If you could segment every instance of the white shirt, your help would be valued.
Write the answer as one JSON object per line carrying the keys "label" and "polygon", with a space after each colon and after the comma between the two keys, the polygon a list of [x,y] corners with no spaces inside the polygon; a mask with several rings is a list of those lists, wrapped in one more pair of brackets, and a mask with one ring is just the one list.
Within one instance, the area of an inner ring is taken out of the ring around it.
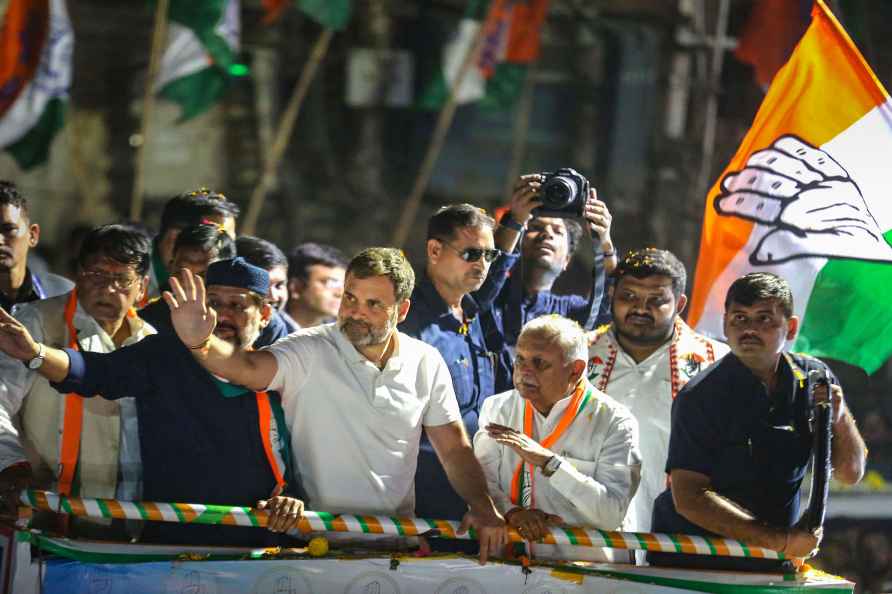
{"label": "white shirt", "polygon": [[287,423],[291,431],[295,466],[313,509],[337,513],[414,515],[414,480],[422,426],[438,426],[462,420],[448,370],[439,352],[422,342],[399,332],[393,352],[382,371],[364,357],[333,323],[297,331],[265,349],[275,356],[279,367],[268,389],[281,393]]}
{"label": "white shirt", "polygon": [[[640,472],[640,456],[638,450],[638,424],[627,408],[617,403],[605,394],[587,385],[592,391],[592,395],[563,434],[550,449],[564,460],[552,477],[545,477],[538,467],[533,472],[533,507],[561,517],[568,524],[610,530],[622,529],[629,504],[638,485]],[[493,440],[484,429],[488,423],[497,423],[523,432],[524,400],[516,389],[490,397],[484,401],[480,415],[480,428],[474,437],[474,453],[480,461],[487,479],[489,490],[499,511],[503,514],[516,506],[510,500],[511,482],[521,458],[514,450]],[[601,549],[535,544],[532,553],[540,557],[609,560]],[[555,403],[547,418],[533,408],[533,439],[540,442],[555,429],[571,400],[569,396]]]}
{"label": "white shirt", "polygon": [[[589,380],[631,411],[639,423],[642,461],[642,477],[641,484],[632,502],[636,524],[631,528],[644,532],[650,532],[654,499],[666,489],[667,477],[665,471],[671,421],[671,408],[674,397],[670,362],[673,343],[677,370],[676,390],[680,389],[692,377],[710,365],[709,347],[711,347],[713,361],[719,359],[729,351],[728,345],[702,337],[678,319],[678,325],[672,338],[639,364],[619,346],[613,329],[600,335],[589,351]],[[614,352],[616,357],[611,371],[609,363]],[[605,373],[610,376],[605,388],[603,381]]]}

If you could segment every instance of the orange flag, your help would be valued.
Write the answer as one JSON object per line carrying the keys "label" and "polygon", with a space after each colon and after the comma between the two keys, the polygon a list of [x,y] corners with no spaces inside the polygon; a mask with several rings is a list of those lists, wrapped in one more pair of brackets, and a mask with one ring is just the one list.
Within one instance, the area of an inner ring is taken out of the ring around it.
{"label": "orange flag", "polygon": [[892,150],[892,105],[890,97],[823,0],[816,0],[810,25],[785,66],[776,75],[750,129],[724,173],[707,196],[690,316],[691,324],[708,335],[723,337],[722,320],[726,290],[732,281],[749,271],[771,271],[785,278],[793,288],[796,313],[804,319],[794,349],[817,355],[845,360],[870,372],[878,368],[892,352],[892,299],[878,299],[876,292],[892,286],[892,197],[889,192],[888,160]]}

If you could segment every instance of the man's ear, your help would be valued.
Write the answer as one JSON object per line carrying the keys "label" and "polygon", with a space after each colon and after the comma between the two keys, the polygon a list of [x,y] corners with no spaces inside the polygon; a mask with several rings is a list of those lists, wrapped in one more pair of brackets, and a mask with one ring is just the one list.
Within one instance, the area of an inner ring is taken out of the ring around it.
{"label": "man's ear", "polygon": [[787,331],[786,340],[790,341],[794,339],[797,335],[800,323],[799,317],[794,315],[790,317],[787,321]]}
{"label": "man's ear", "polygon": [[677,299],[676,308],[676,314],[679,315],[683,312],[688,302],[688,298],[685,294],[681,294]]}
{"label": "man's ear", "polygon": [[148,275],[144,275],[139,282],[140,287],[136,297],[135,303],[140,304],[143,300],[147,293],[150,280]]}
{"label": "man's ear", "polygon": [[271,320],[273,310],[271,305],[265,301],[261,309],[261,317],[260,328],[264,328],[268,325]]}
{"label": "man's ear", "polygon": [[293,277],[289,279],[287,284],[289,296],[289,300],[292,299],[296,300],[300,298],[301,294],[305,288],[306,284],[303,280],[298,277]]}
{"label": "man's ear", "polygon": [[31,223],[28,230],[29,236],[29,247],[32,248],[36,247],[39,242],[40,232],[40,228],[39,224],[35,223]]}
{"label": "man's ear", "polygon": [[400,302],[398,306],[398,324],[404,321],[408,313],[411,304],[411,300],[407,298]]}
{"label": "man's ear", "polygon": [[588,364],[584,361],[578,359],[572,362],[572,378],[578,378],[582,375],[586,368]]}
{"label": "man's ear", "polygon": [[432,263],[435,263],[441,256],[443,247],[440,241],[432,238],[427,240],[426,249],[427,260]]}

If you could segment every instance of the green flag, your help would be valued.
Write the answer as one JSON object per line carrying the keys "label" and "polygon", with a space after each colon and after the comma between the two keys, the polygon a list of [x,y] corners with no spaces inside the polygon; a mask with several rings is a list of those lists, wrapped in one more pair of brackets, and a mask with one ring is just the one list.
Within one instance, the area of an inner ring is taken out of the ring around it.
{"label": "green flag", "polygon": [[169,20],[167,42],[156,84],[156,88],[161,96],[180,105],[181,109],[181,121],[190,119],[206,111],[222,97],[228,85],[239,44],[240,18],[238,0],[172,0],[168,14]]}

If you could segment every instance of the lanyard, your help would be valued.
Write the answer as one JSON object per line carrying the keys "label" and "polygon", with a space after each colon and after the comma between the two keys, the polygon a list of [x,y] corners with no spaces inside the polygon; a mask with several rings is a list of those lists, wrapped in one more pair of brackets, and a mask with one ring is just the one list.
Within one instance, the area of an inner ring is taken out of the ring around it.
{"label": "lanyard", "polygon": [[[592,389],[585,390],[586,384],[584,380],[577,385],[569,403],[554,430],[539,443],[544,447],[550,449],[563,435],[590,399],[592,394]],[[534,468],[530,465],[525,469],[525,463],[522,458],[514,473],[511,484],[511,500],[513,504],[524,507],[533,507]],[[524,401],[524,415],[523,430],[526,435],[532,439],[534,411],[529,401]],[[528,501],[523,501],[525,492],[529,493]],[[528,486],[523,484],[528,480]]]}

